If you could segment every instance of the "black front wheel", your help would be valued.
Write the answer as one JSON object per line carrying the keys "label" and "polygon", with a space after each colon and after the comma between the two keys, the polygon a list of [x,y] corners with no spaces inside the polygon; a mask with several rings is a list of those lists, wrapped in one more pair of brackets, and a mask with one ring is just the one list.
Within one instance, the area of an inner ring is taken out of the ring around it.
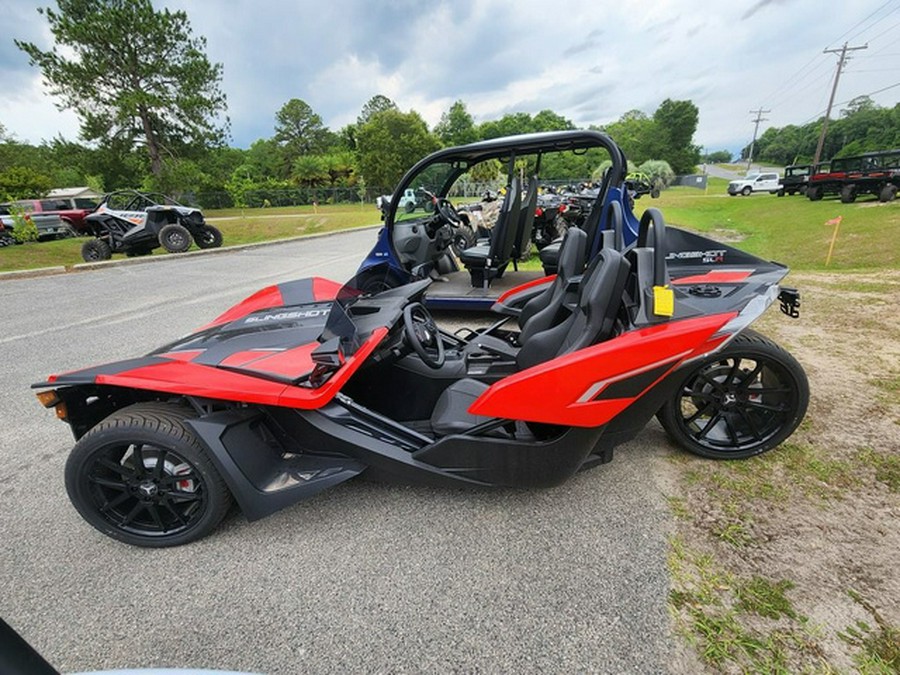
{"label": "black front wheel", "polygon": [[204,225],[199,231],[195,239],[197,246],[202,249],[218,248],[222,246],[223,240],[223,236],[220,230],[214,226],[208,225]]}
{"label": "black front wheel", "polygon": [[181,253],[186,251],[190,248],[192,241],[191,235],[187,228],[180,224],[176,223],[171,223],[164,226],[159,233],[159,241],[166,251],[172,253]]}
{"label": "black front wheel", "polygon": [[87,262],[96,262],[105,260],[109,260],[112,256],[112,251],[110,246],[105,240],[99,239],[92,239],[87,241],[82,245],[81,252],[83,259]]}
{"label": "black front wheel", "polygon": [[183,423],[190,411],[180,406],[160,403],[140,403],[122,409],[100,423],[78,441],[68,458],[65,472],[66,486],[71,502],[86,521],[102,533],[129,544],[147,547],[164,547],[184,544],[204,536],[213,530],[227,513],[231,503],[231,496],[224,482],[191,431]]}
{"label": "black front wheel", "polygon": [[674,394],[658,413],[658,418],[669,436],[677,443],[692,453],[713,459],[736,459],[754,456],[774,448],[790,436],[802,420],[808,407],[809,393],[808,381],[802,366],[785,350],[769,339],[747,329],[720,351],[685,368]]}

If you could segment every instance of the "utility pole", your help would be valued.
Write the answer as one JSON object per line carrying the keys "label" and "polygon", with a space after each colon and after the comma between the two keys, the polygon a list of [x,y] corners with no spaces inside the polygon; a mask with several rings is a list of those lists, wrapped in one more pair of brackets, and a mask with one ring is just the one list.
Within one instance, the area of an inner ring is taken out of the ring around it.
{"label": "utility pole", "polygon": [[748,162],[747,169],[749,172],[752,161],[755,143],[757,136],[759,124],[763,121],[767,121],[767,118],[763,118],[762,114],[771,112],[771,110],[764,110],[761,108],[757,110],[751,110],[749,114],[756,114],[754,131],[748,156]]}
{"label": "utility pole", "polygon": [[822,128],[814,157],[813,164],[818,164],[820,160],[832,108],[840,76],[845,64],[848,59],[847,54],[848,51],[862,50],[867,48],[867,44],[861,46],[851,47],[845,42],[841,49],[825,49],[822,53],[839,53],[839,57],[834,80]]}

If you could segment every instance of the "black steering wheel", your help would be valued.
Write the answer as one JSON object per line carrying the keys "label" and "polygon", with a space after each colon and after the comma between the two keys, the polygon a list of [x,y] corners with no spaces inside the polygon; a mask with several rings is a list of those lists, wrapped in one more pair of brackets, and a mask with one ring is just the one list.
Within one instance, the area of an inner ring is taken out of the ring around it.
{"label": "black steering wheel", "polygon": [[403,315],[406,340],[426,365],[437,370],[443,366],[445,359],[444,347],[437,326],[428,310],[420,303],[411,303],[404,308]]}
{"label": "black steering wheel", "polygon": [[436,207],[441,217],[449,224],[454,227],[459,227],[462,223],[462,219],[452,203],[448,198],[443,197],[441,198],[436,198]]}

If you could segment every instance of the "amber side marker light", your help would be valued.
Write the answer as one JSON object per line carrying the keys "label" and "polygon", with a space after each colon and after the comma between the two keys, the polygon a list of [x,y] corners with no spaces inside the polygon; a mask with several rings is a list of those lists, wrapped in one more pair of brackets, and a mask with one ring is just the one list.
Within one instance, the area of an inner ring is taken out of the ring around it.
{"label": "amber side marker light", "polygon": [[66,421],[68,417],[66,404],[60,399],[55,390],[46,391],[37,393],[36,396],[41,404],[46,408],[55,407],[56,416],[61,420]]}
{"label": "amber side marker light", "polygon": [[36,396],[39,401],[46,409],[56,405],[61,401],[55,390],[48,390],[36,394]]}

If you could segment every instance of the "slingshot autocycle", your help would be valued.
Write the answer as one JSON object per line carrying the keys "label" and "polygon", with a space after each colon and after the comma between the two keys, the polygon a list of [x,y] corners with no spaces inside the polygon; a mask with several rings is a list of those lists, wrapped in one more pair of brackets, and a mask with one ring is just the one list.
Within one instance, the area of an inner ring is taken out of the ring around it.
{"label": "slingshot autocycle", "polygon": [[[695,453],[712,457],[748,457],[774,448],[792,433],[805,414],[809,390],[803,370],[787,352],[746,327],[778,299],[786,312],[796,314],[797,293],[778,286],[788,269],[695,234],[667,227],[659,211],[647,210],[628,244],[629,222],[607,181],[592,226],[570,229],[559,247],[556,275],[512,289],[499,298],[496,309],[509,319],[484,331],[456,335],[442,331],[422,301],[436,282],[430,269],[398,286],[391,261],[368,266],[345,286],[321,278],[301,279],[262,289],[192,334],[138,358],[53,376],[38,385],[40,401],[70,425],[77,442],[66,465],[66,486],[73,504],[90,524],[111,537],[140,546],[169,546],[190,542],[211,532],[235,501],[247,518],[255,520],[359,475],[456,487],[543,487],[561,483],[576,472],[611,460],[615,446],[633,437],[656,414],[673,439]],[[563,146],[570,133],[545,136],[547,146]],[[521,143],[534,149],[534,136]]]}

